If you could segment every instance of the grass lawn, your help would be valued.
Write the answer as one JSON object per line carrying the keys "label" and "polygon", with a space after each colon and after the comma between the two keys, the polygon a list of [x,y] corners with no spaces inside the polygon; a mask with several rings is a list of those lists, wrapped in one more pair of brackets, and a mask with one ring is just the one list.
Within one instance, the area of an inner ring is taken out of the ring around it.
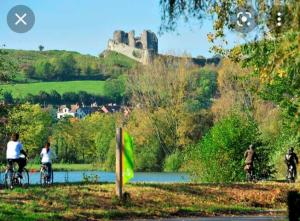
{"label": "grass lawn", "polygon": [[300,183],[292,185],[281,183],[261,183],[259,184],[160,184],[134,184],[126,185],[125,189],[130,195],[130,199],[122,203],[115,198],[115,188],[114,184],[90,184],[56,185],[46,188],[42,188],[38,186],[30,186],[28,189],[0,190],[0,220],[12,220],[16,221],[21,220],[67,220],[69,221],[115,219],[172,217],[191,216],[241,215],[286,215],[286,201],[287,191],[296,189],[300,191]]}
{"label": "grass lawn", "polygon": [[91,94],[100,95],[105,95],[104,88],[105,81],[68,81],[64,82],[46,82],[30,83],[18,84],[0,85],[0,89],[4,89],[2,90],[5,91],[11,92],[14,98],[22,98],[28,94],[30,93],[34,95],[36,95],[41,91],[52,92],[50,91],[55,90],[59,93],[62,94],[66,92],[74,92],[85,91]]}

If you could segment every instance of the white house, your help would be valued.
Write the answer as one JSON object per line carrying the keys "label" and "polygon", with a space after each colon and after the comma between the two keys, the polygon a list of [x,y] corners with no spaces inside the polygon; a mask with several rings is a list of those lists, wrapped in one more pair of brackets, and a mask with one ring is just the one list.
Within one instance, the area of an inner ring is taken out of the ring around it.
{"label": "white house", "polygon": [[76,105],[72,105],[70,110],[66,105],[63,105],[59,107],[57,114],[57,119],[60,119],[68,116],[75,117],[76,113],[76,111],[79,107]]}

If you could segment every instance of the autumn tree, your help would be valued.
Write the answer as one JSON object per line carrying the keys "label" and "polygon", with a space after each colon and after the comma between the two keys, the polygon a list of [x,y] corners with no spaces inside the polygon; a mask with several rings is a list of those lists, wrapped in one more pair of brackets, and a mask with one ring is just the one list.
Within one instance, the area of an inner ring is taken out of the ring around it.
{"label": "autumn tree", "polygon": [[[153,150],[152,154],[160,154],[160,158],[164,159],[164,157],[174,153],[177,150],[182,150],[192,143],[198,140],[203,134],[207,127],[210,123],[209,116],[204,110],[210,106],[208,101],[214,96],[216,88],[216,84],[213,71],[200,70],[199,67],[194,66],[191,61],[187,58],[179,60],[171,57],[172,58],[162,58],[155,60],[153,64],[148,66],[141,66],[134,70],[128,77],[128,93],[130,94],[132,104],[142,113],[136,113],[135,116],[141,126],[142,122],[148,122],[149,131],[148,138],[152,140],[152,147],[155,148],[155,144],[159,146],[158,150]],[[131,130],[135,129],[131,126]]]}

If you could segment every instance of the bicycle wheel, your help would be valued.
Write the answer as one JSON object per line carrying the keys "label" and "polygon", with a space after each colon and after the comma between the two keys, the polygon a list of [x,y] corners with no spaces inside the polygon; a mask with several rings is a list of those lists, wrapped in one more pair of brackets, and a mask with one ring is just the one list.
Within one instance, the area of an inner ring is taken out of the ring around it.
{"label": "bicycle wheel", "polygon": [[29,174],[27,169],[25,168],[24,168],[21,175],[22,175],[22,178],[20,178],[20,185],[24,187],[28,187],[29,183]]}
{"label": "bicycle wheel", "polygon": [[53,168],[51,172],[51,177],[50,184],[53,184],[54,180],[54,175]]}
{"label": "bicycle wheel", "polygon": [[13,171],[9,170],[6,170],[5,174],[4,183],[5,187],[8,188],[13,189],[14,184],[13,179],[14,175]]}
{"label": "bicycle wheel", "polygon": [[41,169],[40,176],[40,184],[43,186],[47,184],[47,176],[44,169],[42,171]]}

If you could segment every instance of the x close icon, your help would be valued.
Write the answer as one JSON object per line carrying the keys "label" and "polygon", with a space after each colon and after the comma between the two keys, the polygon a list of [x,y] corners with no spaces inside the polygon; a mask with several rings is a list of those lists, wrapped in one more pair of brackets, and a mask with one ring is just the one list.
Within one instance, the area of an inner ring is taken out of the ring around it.
{"label": "x close icon", "polygon": [[25,25],[27,25],[27,24],[24,20],[24,18],[28,15],[25,13],[21,18],[16,12],[15,16],[19,19],[18,20],[15,24],[16,25],[20,24],[18,23],[21,22]]}
{"label": "x close icon", "polygon": [[10,10],[7,16],[7,21],[8,25],[12,31],[19,33],[23,33],[27,32],[34,26],[35,20],[35,16],[32,10],[28,7],[24,5],[17,5]]}

